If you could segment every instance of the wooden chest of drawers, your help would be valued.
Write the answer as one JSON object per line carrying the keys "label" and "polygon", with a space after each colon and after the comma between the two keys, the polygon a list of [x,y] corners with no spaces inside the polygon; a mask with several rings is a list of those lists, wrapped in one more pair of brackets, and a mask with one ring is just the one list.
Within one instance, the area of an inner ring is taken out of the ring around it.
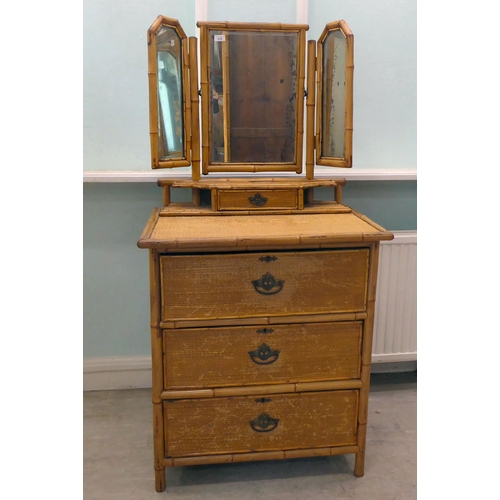
{"label": "wooden chest of drawers", "polygon": [[155,210],[138,244],[150,251],[151,314],[156,487],[159,492],[165,489],[164,468],[168,466],[321,456],[349,453],[356,454],[354,473],[363,476],[373,323],[379,242],[394,236],[350,209],[328,214],[234,215],[221,211],[202,215]]}

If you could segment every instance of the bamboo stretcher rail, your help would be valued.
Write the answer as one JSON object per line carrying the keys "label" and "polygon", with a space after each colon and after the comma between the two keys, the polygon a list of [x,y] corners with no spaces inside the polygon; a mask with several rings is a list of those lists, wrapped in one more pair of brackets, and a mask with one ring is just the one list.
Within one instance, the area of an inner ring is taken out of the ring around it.
{"label": "bamboo stretcher rail", "polygon": [[298,24],[276,23],[265,23],[243,22],[229,22],[225,21],[221,22],[205,21],[197,21],[196,25],[200,28],[204,27],[215,30],[230,29],[256,31],[290,31],[309,30],[309,24]]}
{"label": "bamboo stretcher rail", "polygon": [[207,173],[214,172],[256,172],[279,171],[283,171],[296,172],[297,168],[295,164],[289,164],[271,163],[267,164],[263,163],[261,164],[253,163],[251,164],[233,164],[229,165],[217,164],[212,164],[207,166]]}
{"label": "bamboo stretcher rail", "polygon": [[162,186],[168,183],[175,187],[188,188],[197,187],[205,189],[217,188],[230,189],[240,189],[243,187],[259,187],[268,185],[272,189],[276,188],[278,185],[289,188],[304,188],[318,186],[330,186],[345,185],[346,181],[345,178],[315,179],[274,177],[256,178],[231,178],[223,177],[225,178],[203,179],[196,181],[185,179],[158,179],[158,185]]}
{"label": "bamboo stretcher rail", "polygon": [[359,451],[358,446],[337,446],[333,447],[313,448],[289,449],[283,450],[245,453],[219,454],[194,456],[173,458],[164,458],[163,463],[164,467],[197,465],[204,464],[233,463],[252,461],[301,458],[315,456],[333,456],[343,454],[353,454]]}
{"label": "bamboo stretcher rail", "polygon": [[[218,247],[210,247],[198,248],[195,247],[187,249],[177,249],[161,248],[161,252],[163,252],[167,255],[176,254],[199,253],[230,253],[236,251],[242,251],[242,249],[232,249],[228,248],[226,249]],[[322,244],[301,244],[296,246],[295,249],[300,250],[326,250],[334,248],[346,248],[360,246],[358,245],[364,246],[365,242],[344,242],[342,243],[337,243],[332,245]],[[259,251],[268,251],[271,249],[275,251],[285,251],[290,250],[290,246],[281,246],[275,245],[271,247],[269,246],[257,246],[245,249],[252,252]]]}
{"label": "bamboo stretcher rail", "polygon": [[[333,201],[325,204],[315,201],[315,206],[304,206],[303,208],[293,209],[251,210],[242,210],[234,211],[230,210],[216,211],[216,200],[211,203],[214,208],[201,206],[197,207],[191,204],[189,205],[193,210],[189,213],[184,213],[187,205],[182,205],[175,203],[170,203],[169,207],[164,207],[159,214],[160,217],[175,217],[182,216],[186,217],[205,216],[225,216],[244,215],[248,216],[265,215],[299,215],[342,214],[347,214],[353,212],[350,208]],[[215,191],[212,191],[212,195],[215,196]]]}
{"label": "bamboo stretcher rail", "polygon": [[225,316],[221,318],[204,319],[202,318],[191,319],[179,318],[170,318],[161,323],[161,327],[167,327],[184,328],[198,326],[221,326],[221,324],[232,324],[243,323],[252,324],[252,321],[257,321],[261,324],[278,324],[282,323],[311,322],[351,321],[362,319],[366,319],[366,314],[363,310],[357,311],[348,310],[350,311],[338,311],[329,313],[309,314],[308,313],[291,315],[282,314],[278,314],[271,316],[256,316],[251,314],[234,316]]}
{"label": "bamboo stretcher rail", "polygon": [[250,325],[268,325],[291,324],[297,323],[297,321],[311,323],[357,321],[363,320],[367,318],[367,312],[356,312],[354,313],[310,314],[283,316],[274,316],[238,318],[223,318],[207,320],[202,319],[192,320],[179,320],[163,321],[159,324],[162,329],[166,329],[175,328],[175,329],[186,328],[221,326],[229,326],[233,325],[237,326]]}
{"label": "bamboo stretcher rail", "polygon": [[194,399],[224,397],[254,396],[258,395],[281,394],[338,390],[353,389],[361,389],[363,386],[361,379],[353,379],[349,380],[310,382],[305,382],[281,384],[272,384],[248,386],[212,388],[208,389],[170,390],[163,391],[160,396],[162,400]]}
{"label": "bamboo stretcher rail", "polygon": [[191,163],[187,158],[185,159],[172,160],[168,160],[162,159],[157,161],[157,167],[155,168],[174,168],[187,166],[191,165]]}
{"label": "bamboo stretcher rail", "polygon": [[322,248],[323,246],[341,243],[370,242],[393,239],[393,235],[388,232],[379,232],[369,234],[349,233],[338,235],[322,236],[318,237],[310,236],[291,236],[285,237],[245,238],[241,239],[235,238],[214,238],[210,240],[202,241],[197,238],[187,238],[180,240],[178,238],[138,240],[138,248],[164,248],[175,249],[199,249],[225,247],[229,247],[240,250],[244,249],[249,250],[256,246],[269,247],[267,248],[278,246],[283,247],[312,244],[317,243],[318,248]]}

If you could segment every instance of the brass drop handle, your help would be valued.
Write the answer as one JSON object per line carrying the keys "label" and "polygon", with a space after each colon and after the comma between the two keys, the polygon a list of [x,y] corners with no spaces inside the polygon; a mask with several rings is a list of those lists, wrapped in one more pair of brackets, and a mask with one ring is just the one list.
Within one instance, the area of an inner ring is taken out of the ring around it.
{"label": "brass drop handle", "polygon": [[257,348],[257,349],[253,351],[249,351],[248,353],[252,361],[257,364],[262,365],[266,365],[274,363],[278,359],[280,352],[279,350],[273,350],[267,345],[264,343]]}
{"label": "brass drop handle", "polygon": [[261,413],[258,417],[254,419],[249,422],[253,430],[257,432],[269,432],[275,430],[279,422],[279,419],[275,419],[271,417],[266,413]]}
{"label": "brass drop handle", "polygon": [[278,293],[283,289],[284,280],[275,279],[273,275],[268,272],[259,279],[255,280],[251,282],[257,292],[261,294],[268,295],[273,295]]}
{"label": "brass drop handle", "polygon": [[258,206],[262,206],[266,204],[268,200],[267,198],[262,196],[260,193],[256,193],[256,194],[248,198],[249,202],[253,205]]}

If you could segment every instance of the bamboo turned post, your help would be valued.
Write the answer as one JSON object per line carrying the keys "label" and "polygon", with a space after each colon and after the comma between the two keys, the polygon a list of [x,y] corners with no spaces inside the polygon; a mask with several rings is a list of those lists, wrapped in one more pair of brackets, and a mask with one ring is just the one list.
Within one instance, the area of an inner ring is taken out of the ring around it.
{"label": "bamboo turned post", "polygon": [[297,107],[296,111],[298,117],[300,117],[296,124],[296,152],[295,150],[296,173],[302,173],[303,150],[304,128],[304,98],[303,93],[305,89],[305,66],[306,40],[305,29],[301,29],[298,34],[299,39],[298,48],[298,90],[300,95],[297,96]]}
{"label": "bamboo turned post", "polygon": [[200,206],[201,202],[201,190],[197,188],[192,188],[192,198],[194,206]]}
{"label": "bamboo turned post", "polygon": [[209,105],[210,99],[208,73],[208,67],[207,54],[209,45],[207,28],[197,23],[200,28],[200,64],[201,68],[200,73],[201,95],[202,96],[201,105],[202,121],[203,125],[202,130],[202,174],[208,174],[209,155],[210,151],[209,140],[209,126],[210,122],[209,115]]}
{"label": "bamboo turned post", "polygon": [[168,184],[164,185],[163,186],[163,206],[168,206],[170,203],[170,190],[171,186]]}
{"label": "bamboo turned post", "polygon": [[314,203],[314,188],[312,187],[308,189],[307,190],[307,203],[311,205]]}
{"label": "bamboo turned post", "polygon": [[162,331],[159,326],[161,319],[161,302],[159,254],[156,250],[150,250],[150,257],[149,261],[150,269],[150,308],[151,330],[152,366],[152,401],[153,405],[154,453],[155,485],[156,491],[160,492],[165,490],[166,485],[165,480],[165,466],[162,464],[165,456],[165,450],[163,426],[163,402],[161,398],[161,394],[163,387],[163,344]]}
{"label": "bamboo turned post", "polygon": [[376,290],[379,255],[379,243],[371,244],[368,281],[367,306],[367,317],[364,322],[364,329],[362,350],[361,357],[361,375],[362,387],[360,390],[360,404],[358,414],[358,427],[357,444],[359,451],[356,455],[354,471],[355,476],[360,477],[364,475],[365,452],[366,442],[366,430],[368,414],[368,398],[370,386],[370,378],[374,321]]}
{"label": "bamboo turned post", "polygon": [[189,49],[189,42],[187,38],[182,38],[182,61],[183,65],[182,72],[183,85],[182,92],[184,104],[184,111],[185,121],[184,119],[185,155],[186,161],[190,164],[192,160],[191,158],[192,144],[192,115],[190,93],[190,75],[189,68],[190,64]]}
{"label": "bamboo turned post", "polygon": [[335,193],[335,201],[340,204],[342,203],[342,186],[338,184],[337,183],[334,187]]}
{"label": "bamboo turned post", "polygon": [[316,56],[316,42],[313,40],[308,41],[307,66],[307,95],[306,108],[307,112],[306,117],[307,121],[306,154],[306,179],[311,180],[314,178],[314,123],[315,101],[315,86]]}
{"label": "bamboo turned post", "polygon": [[192,180],[200,180],[200,142],[199,119],[199,110],[198,81],[197,41],[196,37],[189,37],[189,44],[190,88],[191,110],[191,126],[192,170]]}
{"label": "bamboo turned post", "polygon": [[346,106],[345,123],[344,156],[348,166],[352,167],[352,149],[353,127],[353,83],[354,61],[354,38],[352,33],[345,23],[341,22],[341,26],[346,36],[346,55],[347,59],[346,64]]}
{"label": "bamboo turned post", "polygon": [[222,68],[223,90],[223,124],[224,146],[224,162],[226,163],[231,161],[230,132],[231,128],[230,121],[230,86],[229,63],[229,31],[223,32],[224,40],[222,43]]}

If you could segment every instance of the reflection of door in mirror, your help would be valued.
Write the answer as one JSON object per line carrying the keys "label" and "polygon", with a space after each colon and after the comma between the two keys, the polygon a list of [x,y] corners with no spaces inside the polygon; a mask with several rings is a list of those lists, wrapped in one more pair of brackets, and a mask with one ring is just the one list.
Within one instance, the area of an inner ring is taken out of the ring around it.
{"label": "reflection of door in mirror", "polygon": [[183,118],[181,72],[181,41],[175,30],[169,27],[163,27],[157,34],[158,107],[159,159],[183,158]]}
{"label": "reflection of door in mirror", "polygon": [[295,163],[297,63],[298,34],[282,32],[222,31],[210,30],[210,90],[212,102],[210,107],[211,163]]}
{"label": "reflection of door in mirror", "polygon": [[323,88],[322,116],[323,120],[322,147],[322,155],[328,157],[344,157],[344,143],[346,100],[346,40],[342,32],[338,29],[329,33],[323,45],[323,80],[322,84]]}

